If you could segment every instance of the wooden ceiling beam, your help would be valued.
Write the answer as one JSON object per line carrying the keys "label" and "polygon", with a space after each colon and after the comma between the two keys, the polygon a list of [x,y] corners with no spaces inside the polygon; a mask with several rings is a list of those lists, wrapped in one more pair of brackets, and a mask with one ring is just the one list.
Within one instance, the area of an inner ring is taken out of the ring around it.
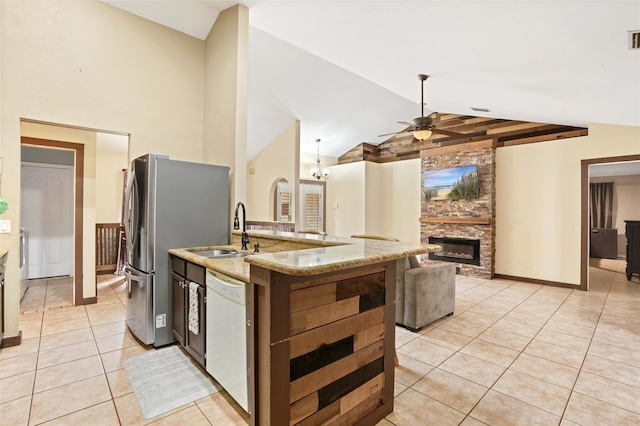
{"label": "wooden ceiling beam", "polygon": [[[437,127],[446,130],[464,133],[464,136],[450,136],[434,133],[427,141],[418,141],[414,139],[412,133],[403,131],[401,137],[397,134],[378,145],[367,143],[362,143],[339,157],[339,164],[361,161],[371,161],[381,163],[404,160],[434,154],[433,150],[444,149],[464,149],[472,144],[490,140],[494,147],[510,146],[584,136],[588,135],[588,129],[584,128],[552,124],[452,114],[440,114],[442,125]],[[446,121],[451,121],[451,125],[446,125]]]}

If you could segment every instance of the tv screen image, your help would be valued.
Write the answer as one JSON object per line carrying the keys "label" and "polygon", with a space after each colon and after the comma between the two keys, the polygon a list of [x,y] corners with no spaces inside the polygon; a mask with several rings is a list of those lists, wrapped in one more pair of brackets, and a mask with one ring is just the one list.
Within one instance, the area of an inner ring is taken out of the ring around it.
{"label": "tv screen image", "polygon": [[480,197],[478,174],[476,165],[466,166],[451,168],[428,171],[423,171],[423,191],[427,201],[438,200],[474,199]]}

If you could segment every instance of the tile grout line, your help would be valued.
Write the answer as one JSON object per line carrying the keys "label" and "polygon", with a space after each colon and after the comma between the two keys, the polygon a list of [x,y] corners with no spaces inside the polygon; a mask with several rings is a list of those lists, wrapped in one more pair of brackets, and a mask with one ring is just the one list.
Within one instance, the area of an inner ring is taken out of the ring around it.
{"label": "tile grout line", "polygon": [[607,295],[601,309],[590,339],[582,361],[577,375],[572,387],[570,391],[569,397],[564,407],[562,417],[560,418],[565,419],[566,411],[569,405],[571,398],[575,391],[575,387],[582,373],[585,362],[591,346],[593,341],[594,336],[603,313],[606,307],[606,303],[610,295],[613,284],[612,281],[614,276],[613,274],[609,280],[609,286],[607,290]]}
{"label": "tile grout line", "polygon": [[[510,364],[500,375],[487,390],[479,400],[474,405],[469,412],[465,417],[463,421],[470,417],[475,420],[482,421],[471,416],[471,414],[474,410],[491,390],[506,396],[517,400],[533,407],[549,413],[555,415],[554,413],[551,413],[546,410],[536,406],[527,402],[503,393],[499,391],[494,389],[495,384],[500,380],[509,369],[515,362],[524,352],[529,345],[549,321],[553,316],[552,314],[540,328],[536,334],[532,337],[527,345],[522,349],[518,355]],[[532,293],[525,299],[509,311],[509,313],[511,312],[519,306],[523,304],[544,287],[539,287],[536,291]],[[565,303],[569,296],[567,296],[563,302],[555,309],[554,314]],[[504,318],[508,313],[504,315],[499,319]],[[522,373],[534,378],[536,378],[529,375],[525,373]],[[503,291],[512,286],[510,286],[502,290]],[[562,420],[562,416],[560,416],[560,423]],[[570,294],[573,294],[574,289]],[[517,281],[512,284],[513,286]]]}

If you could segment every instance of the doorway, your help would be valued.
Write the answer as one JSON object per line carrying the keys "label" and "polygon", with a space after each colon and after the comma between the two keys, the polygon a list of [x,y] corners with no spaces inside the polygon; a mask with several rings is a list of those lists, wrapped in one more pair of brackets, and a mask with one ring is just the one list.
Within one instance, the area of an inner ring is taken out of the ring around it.
{"label": "doorway", "polygon": [[[22,136],[21,141],[22,147],[28,150],[36,148],[51,150],[59,154],[64,153],[71,154],[73,158],[73,166],[66,165],[68,170],[72,175],[68,190],[71,201],[66,214],[66,218],[60,221],[72,224],[71,229],[71,237],[68,241],[72,255],[71,259],[67,261],[68,270],[61,268],[44,268],[43,264],[49,263],[46,259],[56,257],[47,253],[51,248],[43,245],[43,238],[48,231],[41,232],[36,230],[34,235],[27,229],[29,253],[29,263],[40,264],[34,272],[33,278],[39,277],[45,281],[36,282],[30,295],[35,297],[34,303],[38,305],[41,296],[45,297],[50,283],[54,289],[56,306],[79,305],[86,304],[87,300],[83,299],[83,276],[82,272],[83,262],[83,200],[84,146],[80,144],[27,137]],[[31,226],[38,221],[32,220],[28,202],[42,202],[29,199],[29,192],[25,198],[21,192],[21,215],[25,211],[28,218],[27,223]],[[51,284],[48,275],[56,271],[67,274],[54,278],[51,276]],[[33,177],[30,170],[28,181]],[[55,216],[60,216],[61,211],[57,211]],[[58,185],[42,184],[46,187]],[[48,167],[49,172],[56,167]],[[30,292],[27,288],[24,297]],[[31,253],[37,259],[32,260]],[[42,299],[43,307],[46,299]],[[26,278],[32,278],[28,273]],[[69,288],[71,298],[69,302]],[[36,249],[32,250],[35,244]],[[64,262],[54,262],[60,264]]]}
{"label": "doorway", "polygon": [[325,232],[325,182],[311,181],[300,181],[300,197],[301,201],[300,216],[300,224],[298,228],[301,232],[308,231],[312,231]]}
{"label": "doorway", "polygon": [[20,221],[24,247],[23,248],[24,263],[21,270],[20,291],[21,313],[54,308],[73,306],[73,279],[72,275],[73,265],[73,153],[69,151],[59,151],[60,154],[65,154],[70,165],[23,161],[27,159],[38,159],[38,154],[42,154],[46,159],[46,153],[51,149],[40,149],[23,145],[21,168],[21,208]]}
{"label": "doorway", "polygon": [[589,289],[589,271],[590,251],[591,231],[589,223],[589,188],[590,174],[589,170],[591,165],[603,165],[609,163],[619,163],[624,164],[630,162],[640,161],[640,155],[630,155],[626,156],[612,157],[582,160],[581,165],[581,261],[580,284],[580,289],[585,291]]}

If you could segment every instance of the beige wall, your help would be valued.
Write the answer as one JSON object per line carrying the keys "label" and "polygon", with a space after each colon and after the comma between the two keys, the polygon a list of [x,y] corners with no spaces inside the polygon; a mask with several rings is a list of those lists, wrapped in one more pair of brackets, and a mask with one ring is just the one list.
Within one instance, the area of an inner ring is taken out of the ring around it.
{"label": "beige wall", "polygon": [[402,241],[413,242],[420,242],[420,205],[421,183],[420,159],[415,159],[383,164],[361,162],[332,166],[330,178],[327,182],[327,231],[328,235],[349,236],[355,234],[372,234],[393,237]]}
{"label": "beige wall", "polygon": [[382,202],[387,194],[385,194],[382,185],[384,178],[384,170],[381,164],[369,162],[365,162],[365,187],[361,190],[365,193],[364,217],[364,234],[385,235],[385,214],[385,210],[392,206],[383,206]]}
{"label": "beige wall", "polygon": [[211,30],[206,42],[204,125],[204,134],[203,157],[205,162],[230,167],[231,207],[238,201],[246,200],[247,102],[248,72],[248,9],[240,5],[236,5],[221,12]]}
{"label": "beige wall", "polygon": [[580,285],[581,216],[581,160],[636,154],[640,153],[640,127],[599,124],[590,124],[589,136],[539,143],[500,148],[496,150],[496,273],[500,274],[560,282],[575,285]]}
{"label": "beige wall", "polygon": [[591,178],[590,182],[614,182],[613,197],[613,204],[612,213],[614,222],[613,227],[617,229],[617,253],[619,258],[626,258],[626,251],[625,220],[640,220],[640,175],[632,175],[628,176],[619,176]]}
{"label": "beige wall", "polygon": [[421,159],[413,159],[383,164],[383,178],[381,182],[382,192],[379,208],[383,216],[383,226],[379,233],[397,238],[401,241],[420,243],[420,224],[419,220],[421,212]]}
{"label": "beige wall", "polygon": [[123,191],[123,180],[124,176],[122,169],[128,169],[127,153],[123,153],[111,151],[105,151],[97,150],[96,155],[96,223],[119,223],[121,218]]}
{"label": "beige wall", "polygon": [[246,200],[247,216],[250,220],[265,221],[272,221],[274,212],[273,189],[276,182],[283,178],[288,181],[293,192],[293,212],[297,211],[297,192],[292,189],[299,187],[299,154],[300,122],[296,120],[280,134],[247,165],[247,193]]}
{"label": "beige wall", "polygon": [[[149,152],[166,154],[176,159],[202,161],[202,129],[204,105],[204,42],[125,12],[100,1],[0,1],[0,33],[2,60],[0,74],[2,88],[0,134],[0,152],[5,159],[2,185],[3,197],[9,201],[10,209],[2,218],[12,220],[12,234],[2,234],[0,244],[10,251],[6,272],[5,303],[6,336],[15,336],[18,331],[19,284],[18,273],[18,242],[20,199],[19,179],[7,179],[6,176],[19,176],[20,142],[20,119],[23,118],[130,134],[130,158]],[[91,226],[95,219],[95,198],[86,197],[85,214],[94,219],[85,221],[85,226]],[[93,268],[85,265],[85,282],[96,286],[91,277]],[[84,297],[91,297],[94,290],[86,288]],[[93,262],[93,256],[85,256],[85,260]],[[92,254],[91,246],[84,249]]]}
{"label": "beige wall", "polygon": [[326,181],[326,204],[327,208],[326,219],[326,231],[329,236],[349,236],[353,234],[365,234],[365,219],[364,215],[365,201],[365,170],[366,162],[356,162],[330,167],[331,178]]}

